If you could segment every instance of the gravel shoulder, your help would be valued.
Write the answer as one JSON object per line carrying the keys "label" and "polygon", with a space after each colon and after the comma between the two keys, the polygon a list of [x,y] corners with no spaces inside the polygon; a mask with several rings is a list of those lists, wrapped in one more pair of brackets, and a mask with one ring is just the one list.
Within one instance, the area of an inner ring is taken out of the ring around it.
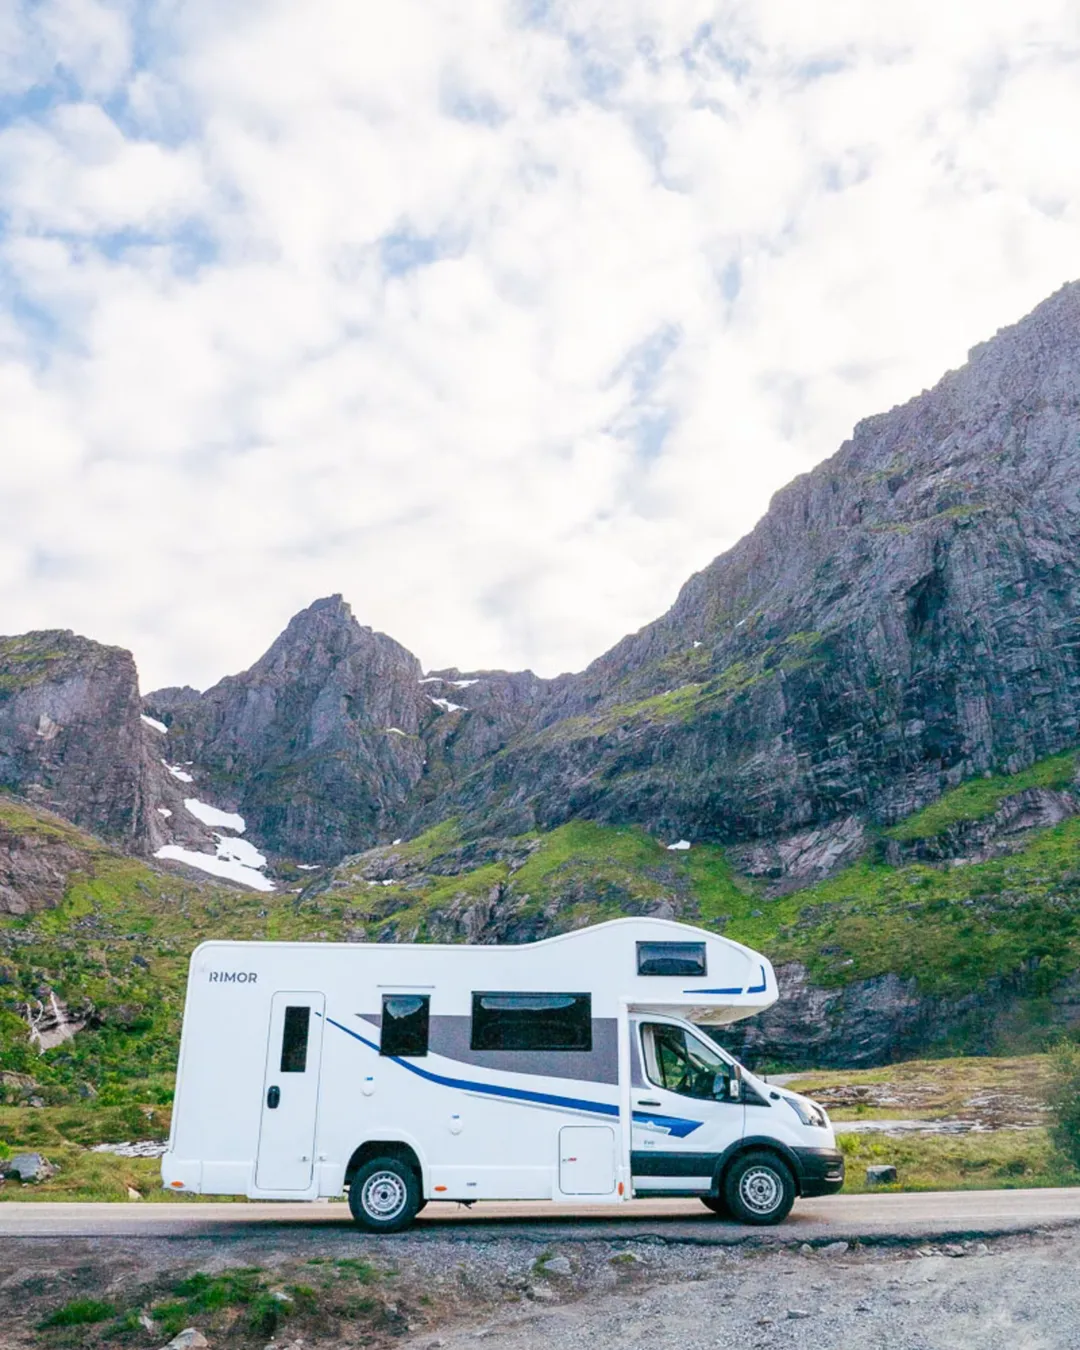
{"label": "gravel shoulder", "polygon": [[[650,1236],[569,1238],[529,1236],[435,1227],[387,1241],[328,1226],[307,1226],[284,1230],[269,1225],[210,1238],[0,1238],[0,1347],[4,1350],[127,1348],[160,1350],[180,1324],[198,1326],[213,1350],[345,1350],[352,1347],[464,1350],[485,1342],[512,1350],[620,1350],[637,1345],[654,1350],[755,1350],[758,1346],[881,1347],[885,1350],[1055,1349],[1080,1345],[1080,1281],[1062,1277],[1080,1262],[1080,1228],[957,1242],[785,1243],[714,1246]],[[78,1300],[102,1300],[114,1311],[94,1324],[48,1328],[41,1323]],[[249,1295],[217,1300],[188,1296],[193,1288],[222,1288],[245,1278]]]}
{"label": "gravel shoulder", "polygon": [[552,1306],[541,1302],[506,1311],[485,1323],[406,1340],[409,1350],[465,1350],[481,1339],[509,1350],[621,1350],[638,1345],[656,1350],[752,1350],[757,1347],[873,1347],[877,1350],[1004,1350],[1053,1350],[1080,1345],[1080,1286],[1061,1277],[1080,1259],[1080,1241],[1074,1233],[1055,1236],[1011,1238],[959,1247],[798,1253],[745,1250],[712,1253],[709,1260],[686,1261],[682,1251],[636,1253],[624,1259],[643,1263],[619,1269],[582,1297]]}

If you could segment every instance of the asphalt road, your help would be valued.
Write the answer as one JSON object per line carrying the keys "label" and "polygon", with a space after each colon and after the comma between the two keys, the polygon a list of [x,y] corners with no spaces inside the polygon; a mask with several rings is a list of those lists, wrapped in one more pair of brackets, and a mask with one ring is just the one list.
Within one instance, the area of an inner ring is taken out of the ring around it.
{"label": "asphalt road", "polygon": [[[798,1202],[788,1220],[777,1228],[752,1228],[715,1218],[695,1200],[641,1200],[615,1206],[567,1206],[522,1202],[478,1203],[470,1209],[454,1204],[433,1203],[427,1207],[408,1236],[414,1241],[428,1235],[474,1242],[509,1236],[546,1242],[647,1238],[723,1246],[752,1239],[771,1243],[858,1239],[867,1242],[986,1237],[1080,1225],[1080,1188],[841,1195]],[[94,1203],[0,1202],[0,1237],[166,1237],[230,1239],[277,1227],[293,1241],[350,1230],[351,1220],[344,1204],[234,1203]]]}

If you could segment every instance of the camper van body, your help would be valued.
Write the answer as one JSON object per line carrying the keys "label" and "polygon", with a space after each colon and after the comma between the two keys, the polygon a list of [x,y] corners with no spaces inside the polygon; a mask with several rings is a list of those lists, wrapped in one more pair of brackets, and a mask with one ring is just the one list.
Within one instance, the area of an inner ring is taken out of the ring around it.
{"label": "camper van body", "polygon": [[397,1158],[413,1169],[418,1200],[544,1199],[606,1204],[645,1194],[695,1194],[722,1204],[725,1168],[747,1151],[769,1151],[784,1164],[799,1194],[821,1194],[842,1184],[842,1163],[825,1113],[794,1093],[779,1092],[735,1064],[696,1025],[723,1025],[763,1011],[778,997],[769,960],[716,934],[667,920],[629,917],[531,944],[489,945],[206,942],[191,957],[170,1142],[162,1161],[163,1184],[178,1192],[300,1200],[340,1196],[373,1158]]}

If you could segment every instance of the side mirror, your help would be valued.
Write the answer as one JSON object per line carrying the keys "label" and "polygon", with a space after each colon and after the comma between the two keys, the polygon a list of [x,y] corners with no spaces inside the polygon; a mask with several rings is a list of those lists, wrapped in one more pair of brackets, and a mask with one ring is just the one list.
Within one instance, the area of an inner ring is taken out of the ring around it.
{"label": "side mirror", "polygon": [[740,1101],[742,1094],[742,1085],[741,1080],[737,1075],[733,1075],[728,1081],[728,1099],[734,1101]]}

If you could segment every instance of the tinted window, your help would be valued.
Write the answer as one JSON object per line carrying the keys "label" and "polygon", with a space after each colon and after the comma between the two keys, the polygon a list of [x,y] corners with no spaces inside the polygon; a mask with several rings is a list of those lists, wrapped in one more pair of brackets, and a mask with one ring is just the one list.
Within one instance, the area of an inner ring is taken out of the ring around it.
{"label": "tinted window", "polygon": [[584,993],[493,993],[473,993],[471,1049],[478,1050],[559,1050],[588,1051],[592,1048],[591,994]]}
{"label": "tinted window", "polygon": [[645,976],[705,976],[707,972],[705,943],[657,942],[639,942],[637,946],[638,974]]}
{"label": "tinted window", "polygon": [[423,1056],[428,1053],[430,996],[387,995],[383,996],[380,1053],[385,1056]]}
{"label": "tinted window", "polygon": [[308,1038],[310,1019],[310,1006],[288,1006],[285,1011],[280,1067],[281,1073],[303,1073],[306,1069]]}

